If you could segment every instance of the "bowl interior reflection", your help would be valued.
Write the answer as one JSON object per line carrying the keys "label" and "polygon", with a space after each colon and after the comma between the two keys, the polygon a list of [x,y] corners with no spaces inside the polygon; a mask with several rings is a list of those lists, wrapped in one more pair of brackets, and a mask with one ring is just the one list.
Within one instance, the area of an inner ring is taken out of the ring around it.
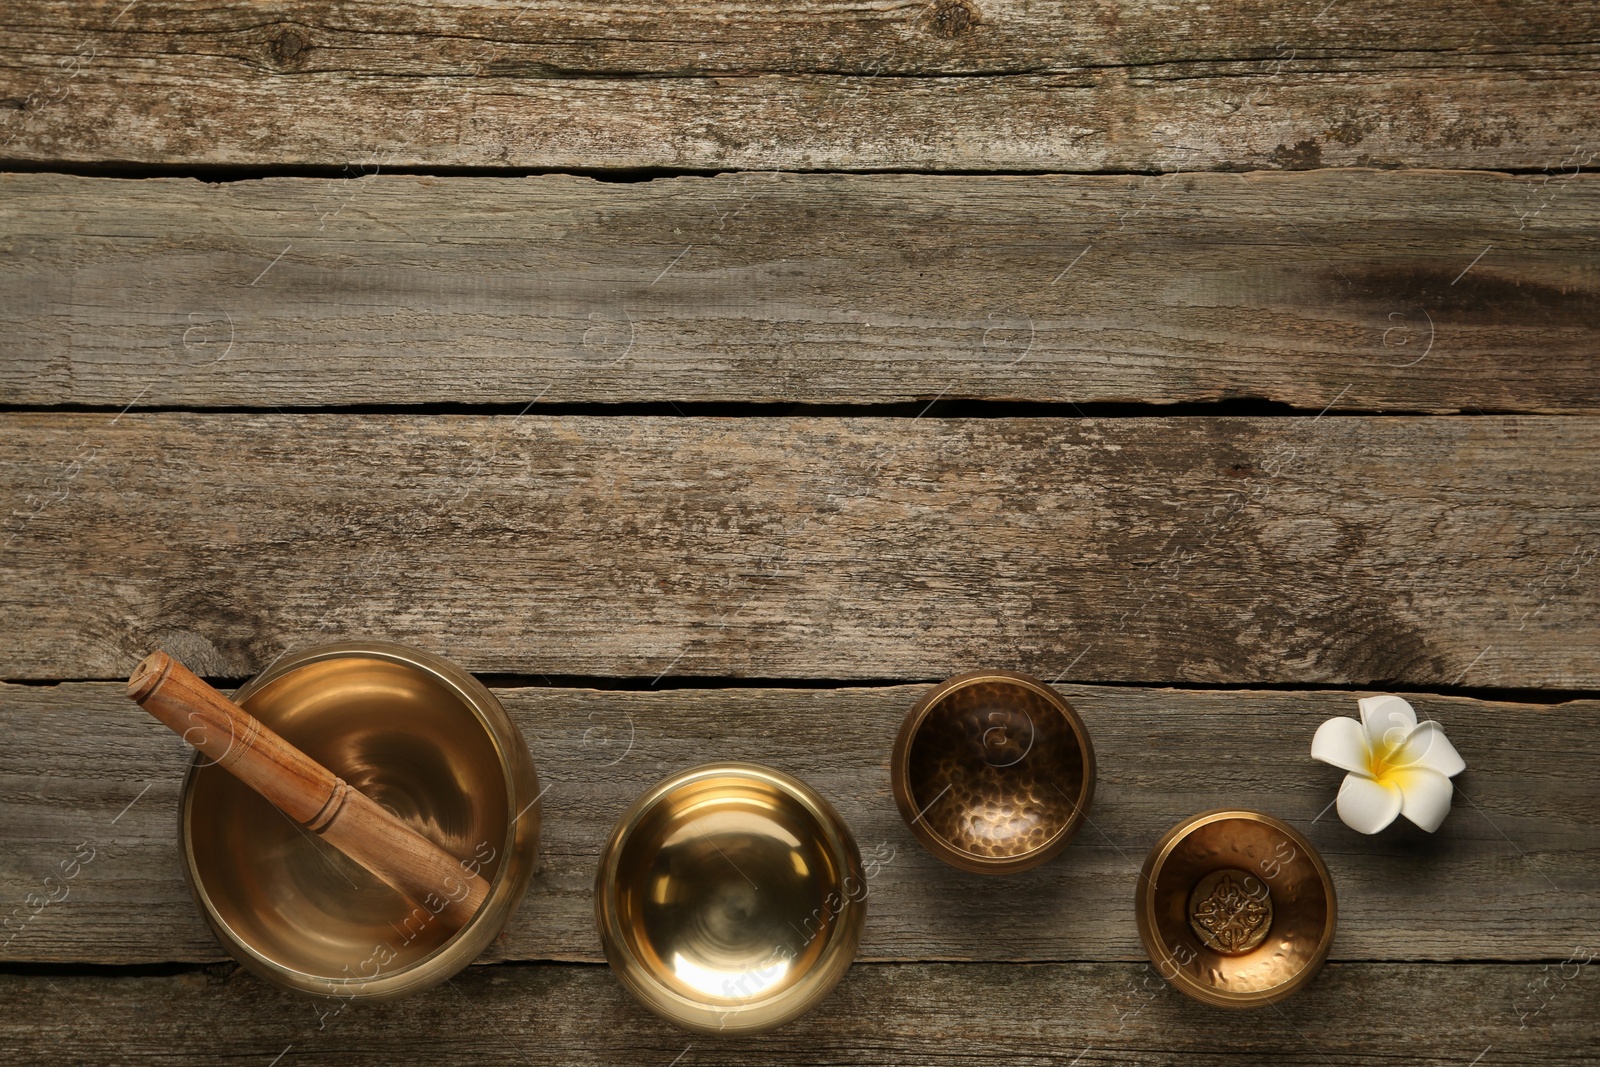
{"label": "bowl interior reflection", "polygon": [[792,987],[817,963],[837,933],[847,876],[815,814],[772,783],[732,772],[689,781],[663,794],[640,818],[623,844],[617,863],[616,909],[628,950],[655,979],[687,1000],[733,1004],[772,997]]}
{"label": "bowl interior reflection", "polygon": [[1055,702],[1028,684],[1003,677],[990,677],[957,686],[936,699],[924,716],[910,743],[907,774],[912,803],[929,830],[952,848],[982,861],[1017,858],[1039,851],[1076,826],[1086,790],[1086,755],[1074,726]]}
{"label": "bowl interior reflection", "polygon": [[[262,686],[242,701],[248,711],[303,751],[458,857],[490,857],[479,873],[492,883],[500,867],[508,832],[507,781],[493,741],[470,707],[439,680],[406,664],[383,658],[350,655],[320,660],[296,668]],[[384,974],[399,972],[434,953],[457,932],[300,826],[219,766],[199,766],[189,783],[185,829],[193,876],[215,916],[242,943],[276,966],[334,982],[370,977],[376,945],[385,947],[381,961]]]}

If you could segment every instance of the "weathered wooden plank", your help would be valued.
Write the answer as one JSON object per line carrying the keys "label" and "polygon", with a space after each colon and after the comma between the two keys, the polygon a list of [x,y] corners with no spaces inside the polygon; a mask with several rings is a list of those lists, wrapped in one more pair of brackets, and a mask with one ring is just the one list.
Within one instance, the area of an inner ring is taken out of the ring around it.
{"label": "weathered wooden plank", "polygon": [[1592,687],[1600,683],[1600,594],[1591,578],[1600,529],[1600,421],[1579,417],[1164,419],[705,419],[538,416],[205,415],[20,413],[0,418],[0,485],[6,486],[7,552],[0,560],[0,678],[121,678],[158,643],[212,677],[242,677],[318,635],[379,634],[437,649],[473,670],[586,676],[929,679],[988,663],[1087,681]]}
{"label": "weathered wooden plank", "polygon": [[961,0],[876,7],[828,3],[796,4],[784,11],[713,3],[650,7],[489,4],[332,6],[309,2],[194,7],[180,2],[85,5],[29,0],[7,5],[2,26],[11,46],[0,59],[1,153],[11,159],[203,164],[341,164],[371,158],[385,166],[919,168],[936,169],[1125,170],[1384,165],[1541,168],[1588,141],[1600,92],[1596,13],[1589,4],[1488,4],[1468,12],[1436,0],[1398,11],[1378,1],[1282,5],[1240,0],[1189,12],[1132,0],[1088,8]]}
{"label": "weathered wooden plank", "polygon": [[[256,71],[230,76],[236,64],[186,60],[145,73],[133,107],[122,71],[102,80],[77,79],[49,112],[17,128],[5,156],[28,162],[379,167],[646,168],[1070,172],[1283,169],[1341,166],[1531,169],[1557,166],[1589,135],[1587,120],[1600,106],[1600,79],[1590,70],[1554,70],[1488,77],[1479,72],[1344,73],[1274,78],[1250,101],[1253,80],[1228,73],[1144,80],[1121,70],[1088,69],[1073,75],[891,79],[826,76],[533,80],[478,86],[468,79],[303,74],[265,85]],[[1375,127],[1363,134],[1343,132],[1364,120]],[[1360,140],[1351,146],[1328,138],[1328,131]],[[1404,109],[1385,110],[1396,95],[1410,103]],[[26,84],[6,86],[7,94],[26,94]]]}
{"label": "weathered wooden plank", "polygon": [[357,403],[702,400],[863,403],[935,398],[1176,402],[1259,396],[1312,410],[1591,412],[1600,409],[1600,276],[1600,180],[1577,176],[1322,171],[1306,174],[1056,177],[741,175],[617,185],[561,176],[509,180],[383,176],[350,181],[287,179],[209,185],[175,179],[134,182],[35,174],[0,176],[0,398],[27,404],[302,406]]}
{"label": "weathered wooden plank", "polygon": [[419,1062],[476,1066],[489,1059],[521,1063],[720,1064],[1076,1064],[1197,1065],[1201,1067],[1429,1064],[1595,1064],[1600,1023],[1600,983],[1593,967],[1574,964],[1441,966],[1353,963],[1330,965],[1312,984],[1279,1007],[1237,1013],[1204,1007],[1165,987],[1149,968],[1131,964],[981,965],[858,965],[814,1012],[767,1036],[740,1039],[686,1034],[639,1009],[604,969],[595,966],[473,967],[447,984],[399,1002],[339,1005],[292,998],[233,968],[155,977],[17,975],[0,977],[0,998],[8,1007],[7,1037],[0,1062],[142,1063],[147,1062],[322,1062],[356,1065]]}
{"label": "weathered wooden plank", "polygon": [[[1254,806],[1293,821],[1324,854],[1341,898],[1334,959],[1553,959],[1591,942],[1600,888],[1600,786],[1592,774],[1600,741],[1600,701],[1545,707],[1430,696],[1414,698],[1420,714],[1441,721],[1468,763],[1452,815],[1433,837],[1405,824],[1374,838],[1361,837],[1326,810],[1343,774],[1309,759],[1309,740],[1322,719],[1356,710],[1352,693],[1208,691],[1063,686],[1096,740],[1100,780],[1090,824],[1059,860],[1022,875],[994,880],[960,873],[926,854],[904,828],[889,792],[887,760],[895,729],[922,687],[826,690],[737,689],[636,692],[547,689],[497,690],[528,740],[545,788],[543,866],[513,924],[489,958],[600,961],[590,894],[600,848],[616,818],[636,795],[668,772],[720,757],[763,761],[803,777],[839,807],[874,866],[862,954],[866,960],[1142,960],[1131,906],[1138,867],[1159,834],[1188,813],[1224,805]],[[173,814],[186,757],[180,742],[125,701],[115,683],[68,683],[53,687],[0,685],[0,823],[8,828],[0,885],[9,937],[0,958],[63,963],[145,963],[218,960],[222,950],[202,924],[178,870]],[[28,897],[84,842],[95,852],[62,898],[29,920]]]}
{"label": "weathered wooden plank", "polygon": [[621,76],[774,73],[825,73],[911,76],[1066,72],[1085,67],[1128,67],[1299,59],[1322,64],[1314,69],[1439,67],[1520,69],[1594,57],[1595,11],[1556,0],[1526,0],[1512,7],[1490,0],[1474,13],[1437,0],[1418,0],[1402,12],[1380,0],[1274,3],[1269,0],[1230,0],[1200,9],[1175,8],[1144,0],[1129,0],[1075,10],[1017,0],[921,4],[865,4],[841,0],[799,0],[777,7],[756,7],[717,0],[687,0],[672,7],[573,0],[503,0],[420,4],[395,1],[336,6],[310,0],[275,0],[270,4],[223,3],[197,8],[177,0],[145,0],[125,12],[120,4],[72,4],[57,0],[13,0],[0,23],[18,44],[6,61],[16,69],[38,69],[83,38],[103,33],[126,35],[118,62],[223,59],[259,73],[338,73],[545,78],[583,74]]}

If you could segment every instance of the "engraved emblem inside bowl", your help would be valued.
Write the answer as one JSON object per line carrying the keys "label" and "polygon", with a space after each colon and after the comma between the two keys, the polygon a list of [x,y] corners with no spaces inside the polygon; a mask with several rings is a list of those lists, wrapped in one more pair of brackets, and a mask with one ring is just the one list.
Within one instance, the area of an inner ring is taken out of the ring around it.
{"label": "engraved emblem inside bowl", "polygon": [[1270,894],[1262,879],[1236,869],[1223,869],[1211,873],[1197,883],[1190,896],[1188,910],[1190,923],[1195,932],[1208,947],[1227,955],[1241,955],[1254,949],[1264,941],[1272,925],[1272,907]]}
{"label": "engraved emblem inside bowl", "polygon": [[1155,843],[1145,860],[1135,892],[1136,918],[1142,944],[1161,977],[1185,994],[1207,1004],[1227,1008],[1251,1008],[1274,1004],[1305,986],[1326,962],[1337,925],[1337,903],[1332,879],[1318,852],[1303,835],[1279,819],[1249,809],[1220,809],[1194,814],[1171,828]]}

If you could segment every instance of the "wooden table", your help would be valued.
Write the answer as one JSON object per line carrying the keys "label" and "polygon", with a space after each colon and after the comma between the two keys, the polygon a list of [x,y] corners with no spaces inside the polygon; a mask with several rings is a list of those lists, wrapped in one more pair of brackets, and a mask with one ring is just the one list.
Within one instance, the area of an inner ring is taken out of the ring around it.
{"label": "wooden table", "polygon": [[[720,1063],[1559,1064],[1600,1062],[1600,751],[1600,185],[1584,171],[1600,147],[1600,8],[1570,0],[1049,5],[1007,0],[757,6],[486,0],[476,4],[9,0],[0,10],[0,459],[5,551],[0,557],[1,1062]],[[219,683],[243,681],[287,649],[348,636],[386,637],[442,653],[486,679],[519,722],[548,787],[542,868],[516,920],[480,965],[412,1000],[332,1010],[270,989],[224,956],[184,888],[174,843],[183,746],[117,695],[136,659],[160,645]],[[686,1036],[635,1006],[601,964],[589,892],[602,837],[630,798],[665,773],[715,757],[757,759],[803,777],[836,804],[879,865],[860,960],[821,1009],[770,1036],[738,1040]],[[979,665],[1053,678],[1089,723],[1101,761],[1091,824],[1056,862],[1005,880],[961,875],[920,850],[895,813],[886,764],[896,723],[929,682]],[[1323,852],[1341,897],[1332,961],[1308,989],[1273,1009],[1226,1014],[1183,999],[1144,963],[1131,908],[1137,868],[1154,839],[1185,814],[1227,804],[1285,817]],[[1469,764],[1444,827],[1359,836],[1328,810],[1342,774],[1308,758],[1314,728],[1370,692],[1400,692],[1444,727]]]}

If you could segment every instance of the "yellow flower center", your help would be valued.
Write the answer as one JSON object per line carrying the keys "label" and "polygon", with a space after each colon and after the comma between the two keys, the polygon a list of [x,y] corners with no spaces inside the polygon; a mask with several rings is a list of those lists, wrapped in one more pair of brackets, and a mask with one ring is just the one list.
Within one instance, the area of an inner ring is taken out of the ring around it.
{"label": "yellow flower center", "polygon": [[1385,739],[1372,747],[1369,762],[1369,773],[1373,779],[1384,784],[1389,775],[1401,768],[1394,761],[1403,743],[1403,738],[1399,737],[1399,731],[1388,731],[1395,736],[1394,740]]}

